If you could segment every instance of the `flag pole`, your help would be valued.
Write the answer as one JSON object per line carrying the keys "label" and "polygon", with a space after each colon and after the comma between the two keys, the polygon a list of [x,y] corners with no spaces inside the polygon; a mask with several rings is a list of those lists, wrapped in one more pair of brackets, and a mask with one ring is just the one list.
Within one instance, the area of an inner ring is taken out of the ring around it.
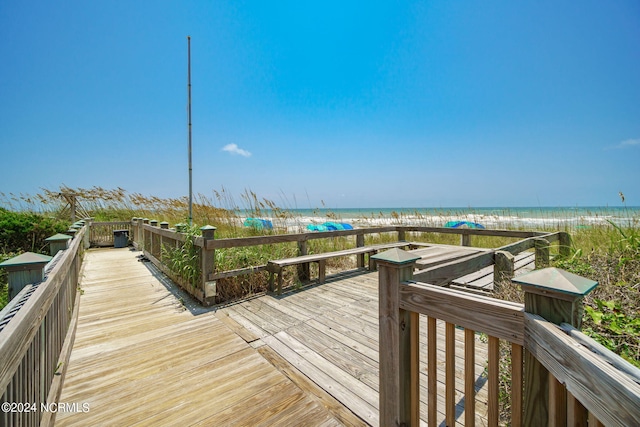
{"label": "flag pole", "polygon": [[192,123],[191,118],[192,114],[191,107],[191,66],[190,41],[190,36],[187,36],[188,46],[188,160],[189,182],[189,225],[191,226],[193,221],[192,210]]}

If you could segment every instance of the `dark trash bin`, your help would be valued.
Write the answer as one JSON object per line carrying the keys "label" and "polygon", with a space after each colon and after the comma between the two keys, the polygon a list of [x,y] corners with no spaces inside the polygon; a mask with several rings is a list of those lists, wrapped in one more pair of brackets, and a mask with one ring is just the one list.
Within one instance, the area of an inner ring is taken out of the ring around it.
{"label": "dark trash bin", "polygon": [[114,247],[117,248],[123,248],[128,246],[128,230],[114,230]]}

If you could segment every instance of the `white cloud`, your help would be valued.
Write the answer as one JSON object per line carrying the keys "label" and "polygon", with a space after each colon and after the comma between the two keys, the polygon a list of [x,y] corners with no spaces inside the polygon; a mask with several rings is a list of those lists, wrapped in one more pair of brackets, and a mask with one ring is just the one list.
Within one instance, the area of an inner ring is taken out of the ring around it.
{"label": "white cloud", "polygon": [[235,144],[231,143],[233,144],[228,144],[221,149],[232,154],[237,154],[246,157],[250,157],[251,153],[250,152],[240,148]]}
{"label": "white cloud", "polygon": [[621,148],[619,149],[635,146],[640,146],[640,138],[636,138],[638,139],[628,139],[621,142],[617,145],[616,144],[616,148]]}

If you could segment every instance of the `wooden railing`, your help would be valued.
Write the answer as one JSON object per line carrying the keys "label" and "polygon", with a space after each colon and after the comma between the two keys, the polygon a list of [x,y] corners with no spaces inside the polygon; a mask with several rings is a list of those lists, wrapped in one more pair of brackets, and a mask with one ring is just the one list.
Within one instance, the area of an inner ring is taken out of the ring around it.
{"label": "wooden railing", "polygon": [[[549,260],[549,248],[554,242],[558,242],[560,253],[569,249],[569,234],[528,231],[467,229],[408,226],[373,227],[315,233],[301,233],[219,239],[215,238],[215,227],[207,226],[201,228],[203,236],[192,237],[199,261],[200,276],[195,286],[188,284],[169,269],[163,255],[162,247],[177,247],[185,241],[185,234],[172,228],[165,222],[138,218],[134,218],[130,223],[92,223],[91,227],[103,230],[102,234],[106,240],[117,226],[129,230],[129,239],[159,268],[206,306],[213,303],[216,295],[216,282],[221,279],[260,272],[267,270],[267,264],[247,266],[238,269],[223,271],[217,269],[215,263],[215,251],[225,249],[253,246],[297,243],[298,255],[306,255],[308,251],[308,242],[317,239],[330,239],[340,237],[355,237],[355,247],[364,247],[367,236],[394,234],[398,241],[404,241],[413,233],[436,233],[461,235],[461,245],[471,245],[471,235],[524,239],[497,249],[498,252],[469,257],[464,263],[454,263],[458,271],[452,272],[446,264],[440,268],[423,272],[425,281],[434,281],[430,275],[439,274],[460,274],[495,264],[499,276],[508,278],[513,275],[513,255],[536,247],[537,262],[541,264]],[[364,259],[358,258],[358,266],[364,266]]]}
{"label": "wooden railing", "polygon": [[[616,357],[605,349],[597,356],[574,338],[561,331],[556,324],[580,326],[582,294],[571,295],[549,288],[543,291],[523,285],[525,293],[525,305],[513,303],[413,281],[415,259],[410,253],[395,250],[375,256],[379,265],[380,401],[380,425],[417,426],[420,421],[420,316],[427,316],[427,418],[429,426],[442,425],[438,409],[437,372],[438,358],[436,322],[444,322],[445,337],[444,422],[448,427],[456,425],[455,334],[461,328],[464,332],[464,425],[472,426],[481,418],[483,424],[498,426],[499,406],[498,382],[499,376],[499,341],[506,341],[511,347],[511,372],[510,419],[507,423],[512,426],[581,425],[602,425],[621,426],[640,425],[640,375],[634,367],[622,361],[617,366],[625,365],[625,369],[614,368],[609,361]],[[476,360],[475,343],[478,332],[488,337],[487,375],[488,391],[486,416],[480,417],[476,411]],[[544,320],[538,313],[544,313],[553,319]]]}
{"label": "wooden railing", "polygon": [[131,235],[131,221],[118,221],[116,222],[92,222],[90,226],[89,240],[91,247],[110,246],[114,246],[114,231],[121,230],[126,230]]}
{"label": "wooden railing", "polygon": [[58,402],[61,382],[65,373],[70,349],[74,340],[78,305],[78,283],[84,248],[83,238],[88,229],[85,225],[77,232],[68,249],[58,253],[51,262],[53,266],[41,283],[27,285],[9,304],[0,316],[6,318],[11,317],[0,332],[0,390],[2,394],[1,402],[3,410],[0,414],[0,426],[27,426],[50,425],[57,410],[54,405]]}

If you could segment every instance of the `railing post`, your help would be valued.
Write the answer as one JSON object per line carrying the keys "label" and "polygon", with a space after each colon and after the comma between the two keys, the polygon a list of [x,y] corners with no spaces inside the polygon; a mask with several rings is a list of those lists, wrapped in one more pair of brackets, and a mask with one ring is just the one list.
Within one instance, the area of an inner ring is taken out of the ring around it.
{"label": "railing post", "polygon": [[8,301],[12,300],[26,285],[41,282],[44,277],[44,269],[46,265],[53,257],[45,255],[27,252],[0,263],[0,267],[5,268],[8,274]]}
{"label": "railing post", "polygon": [[[164,237],[161,233],[159,236],[159,255],[158,259],[164,264],[163,256],[164,238]],[[165,221],[164,221],[160,223],[160,228],[164,230],[168,230],[169,228],[169,223]]]}
{"label": "railing post", "polygon": [[215,235],[216,227],[209,225],[207,225],[200,228],[204,241],[201,250],[201,276],[203,295],[203,304],[207,306],[211,305],[215,303],[216,289],[216,281],[209,281],[209,276],[215,272],[215,250],[211,249],[207,249],[207,245],[208,241],[215,240]]}
{"label": "railing post", "polygon": [[[568,323],[580,330],[583,312],[583,297],[596,287],[598,283],[557,268],[546,268],[541,270],[537,270],[517,277],[513,282],[521,285],[525,295],[525,311],[534,314],[540,315],[548,321],[557,324]],[[556,386],[552,387],[552,393],[553,401],[550,402],[549,385],[553,383],[547,370],[529,351],[525,349],[524,359],[525,377],[523,426],[566,425],[566,391]],[[525,332],[525,346],[527,338]],[[552,380],[557,383],[554,377]]]}
{"label": "railing post", "polygon": [[131,228],[132,232],[130,235],[130,239],[135,249],[136,248],[137,248],[138,237],[138,233],[139,231],[138,226],[139,222],[137,217],[133,217],[131,220]]}
{"label": "railing post", "polygon": [[[302,280],[306,280],[310,279],[310,263],[303,263],[298,266],[298,277]],[[298,255],[303,256],[308,254],[307,242],[306,240],[302,240],[297,242],[298,246]]]}
{"label": "railing post", "polygon": [[549,264],[549,250],[550,242],[543,238],[534,238],[535,258],[535,267],[539,269],[540,268],[547,267]]}
{"label": "railing post", "polygon": [[[159,239],[155,232],[150,232],[149,237],[150,237],[148,250],[156,259],[160,260],[160,255],[159,257],[157,248],[158,250]],[[150,220],[149,223],[152,227],[158,227],[158,221],[156,220]]]}
{"label": "railing post", "polygon": [[406,231],[404,228],[400,227],[397,229],[398,237],[398,241],[401,242],[406,241]]}
{"label": "railing post", "polygon": [[493,289],[494,293],[499,292],[501,286],[504,282],[513,278],[514,276],[514,255],[505,251],[497,251],[494,255],[494,278]]}
{"label": "railing post", "polygon": [[61,250],[65,250],[69,247],[69,242],[73,237],[68,235],[59,233],[57,234],[45,239],[45,241],[49,242],[50,251],[50,255],[53,256],[57,254]]}
{"label": "railing post", "polygon": [[[363,247],[365,242],[364,233],[359,232],[356,236],[356,247]],[[358,254],[357,257],[357,267],[362,269],[365,265],[365,254]]]}
{"label": "railing post", "polygon": [[470,247],[471,245],[471,235],[467,233],[463,233],[460,237],[461,237],[460,244],[462,246]]}
{"label": "railing post", "polygon": [[569,233],[564,232],[560,232],[559,235],[559,254],[564,258],[566,258],[570,256],[571,243],[571,237]]}
{"label": "railing post", "polygon": [[400,309],[400,288],[402,282],[412,279],[416,261],[421,258],[397,248],[373,256],[379,267],[379,371],[380,426],[417,426],[419,422],[419,319],[418,314]]}
{"label": "railing post", "polygon": [[87,227],[84,236],[83,245],[84,249],[89,249],[91,244],[91,234],[92,218],[85,218],[85,226]]}
{"label": "railing post", "polygon": [[148,252],[148,244],[150,237],[150,232],[149,232],[144,229],[144,225],[148,225],[150,220],[148,218],[144,218],[143,220],[142,218],[142,222],[141,229],[142,227],[141,236],[141,244],[140,249],[144,252],[146,249]]}

